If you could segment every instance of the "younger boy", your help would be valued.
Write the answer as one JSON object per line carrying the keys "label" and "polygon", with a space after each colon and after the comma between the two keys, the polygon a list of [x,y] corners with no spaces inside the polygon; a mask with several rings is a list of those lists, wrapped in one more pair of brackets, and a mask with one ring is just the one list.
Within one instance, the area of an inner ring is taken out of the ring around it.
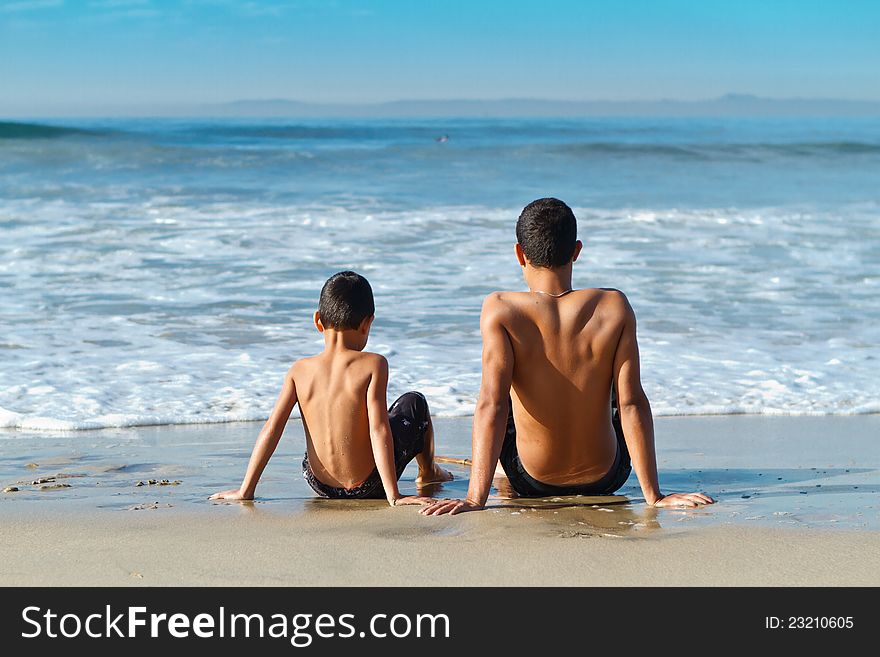
{"label": "younger boy", "polygon": [[325,347],[322,353],[296,361],[288,371],[279,398],[254,447],[241,487],[212,495],[211,500],[252,500],[259,479],[278,443],[294,405],[299,402],[306,439],[306,453],[303,463],[303,476],[315,492],[322,497],[341,499],[386,498],[391,506],[429,503],[431,498],[400,495],[397,482],[407,464],[415,457],[419,467],[417,485],[452,480],[452,475],[434,462],[433,430],[427,402],[419,392],[404,393],[388,410],[385,403],[389,364],[383,356],[364,351],[374,317],[374,302],[371,287],[365,278],[351,271],[334,274],[323,286],[314,320],[317,330],[324,335]]}

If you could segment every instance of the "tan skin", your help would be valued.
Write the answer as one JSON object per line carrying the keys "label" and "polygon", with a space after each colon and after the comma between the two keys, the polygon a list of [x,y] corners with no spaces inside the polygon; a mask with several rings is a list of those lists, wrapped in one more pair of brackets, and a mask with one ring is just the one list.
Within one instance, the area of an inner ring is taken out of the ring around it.
{"label": "tan skin", "polygon": [[512,398],[519,456],[527,472],[541,482],[560,486],[585,484],[600,480],[613,465],[617,448],[610,410],[611,386],[616,386],[624,436],[646,503],[655,507],[695,507],[715,502],[704,493],[672,493],[664,496],[659,487],[650,404],[641,385],[635,315],[626,297],[618,290],[596,289],[571,290],[572,266],[583,246],[578,240],[572,260],[560,268],[533,267],[518,244],[514,248],[530,292],[497,292],[486,297],[481,314],[481,332],[483,340],[482,381],[474,417],[472,474],[466,500],[439,500],[419,511],[426,515],[455,514],[484,508],[501,451],[508,412],[508,397]]}
{"label": "tan skin", "polygon": [[[305,432],[309,461],[316,478],[329,486],[351,488],[364,482],[377,468],[390,505],[426,504],[434,500],[427,497],[402,495],[398,489],[391,432],[386,401],[388,362],[382,355],[362,351],[366,346],[373,317],[366,318],[357,329],[340,330],[324,326],[317,311],[314,316],[315,328],[324,335],[325,349],[319,354],[296,361],[287,373],[278,399],[255,444],[241,487],[213,494],[211,500],[252,500],[259,480],[280,439],[295,404],[299,403]],[[433,459],[433,428],[429,427],[423,452],[416,457],[419,468],[417,486],[451,479],[452,475],[438,466]]]}

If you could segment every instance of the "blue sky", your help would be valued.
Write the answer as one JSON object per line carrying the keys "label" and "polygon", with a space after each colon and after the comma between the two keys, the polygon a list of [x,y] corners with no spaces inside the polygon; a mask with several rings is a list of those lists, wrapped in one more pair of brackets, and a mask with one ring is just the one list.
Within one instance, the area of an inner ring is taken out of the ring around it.
{"label": "blue sky", "polygon": [[604,0],[471,0],[277,1],[183,0],[0,0],[0,106],[31,108],[52,105],[214,102],[248,98],[285,98],[310,101],[371,102],[399,99],[501,98],[518,97],[583,100],[700,99],[734,92],[776,97],[825,97],[880,100],[880,2],[869,0]]}

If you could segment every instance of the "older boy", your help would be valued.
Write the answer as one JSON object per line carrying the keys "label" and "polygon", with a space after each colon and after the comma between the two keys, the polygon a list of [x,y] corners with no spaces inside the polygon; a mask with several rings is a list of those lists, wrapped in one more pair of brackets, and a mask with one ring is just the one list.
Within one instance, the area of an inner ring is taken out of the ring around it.
{"label": "older boy", "polygon": [[429,503],[431,498],[400,495],[397,482],[407,464],[415,457],[419,467],[417,485],[450,480],[453,476],[434,463],[433,429],[427,402],[419,392],[403,394],[388,410],[386,403],[388,364],[384,356],[364,351],[374,317],[374,303],[371,287],[365,278],[352,271],[336,273],[323,286],[314,320],[317,330],[324,335],[325,348],[320,354],[296,361],[288,371],[279,398],[254,447],[244,480],[239,488],[214,494],[210,499],[237,500],[253,499],[258,481],[277,445],[294,405],[299,402],[308,448],[303,463],[303,476],[318,496],[339,499],[386,498],[390,505]]}
{"label": "older boy", "polygon": [[572,267],[581,250],[575,216],[565,202],[545,197],[527,205],[517,221],[515,253],[530,291],[492,293],[484,302],[481,319],[483,342],[482,382],[473,426],[473,465],[467,499],[438,501],[420,511],[427,516],[483,509],[499,459],[515,493],[523,497],[612,494],[625,483],[633,466],[647,503],[655,507],[710,505],[714,500],[701,493],[662,495],[658,483],[651,408],[641,385],[635,316],[625,294],[613,289],[572,289]]}

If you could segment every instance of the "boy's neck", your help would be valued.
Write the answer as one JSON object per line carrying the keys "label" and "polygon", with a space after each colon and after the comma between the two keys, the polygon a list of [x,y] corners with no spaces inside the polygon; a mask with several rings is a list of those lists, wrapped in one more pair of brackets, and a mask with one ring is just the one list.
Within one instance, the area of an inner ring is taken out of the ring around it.
{"label": "boy's neck", "polygon": [[325,351],[340,351],[349,350],[362,351],[366,345],[366,336],[356,330],[341,330],[330,328],[325,328],[324,333]]}
{"label": "boy's neck", "polygon": [[531,291],[538,291],[553,295],[560,295],[572,289],[572,262],[558,268],[541,268],[528,265],[524,268],[524,275],[525,281]]}

